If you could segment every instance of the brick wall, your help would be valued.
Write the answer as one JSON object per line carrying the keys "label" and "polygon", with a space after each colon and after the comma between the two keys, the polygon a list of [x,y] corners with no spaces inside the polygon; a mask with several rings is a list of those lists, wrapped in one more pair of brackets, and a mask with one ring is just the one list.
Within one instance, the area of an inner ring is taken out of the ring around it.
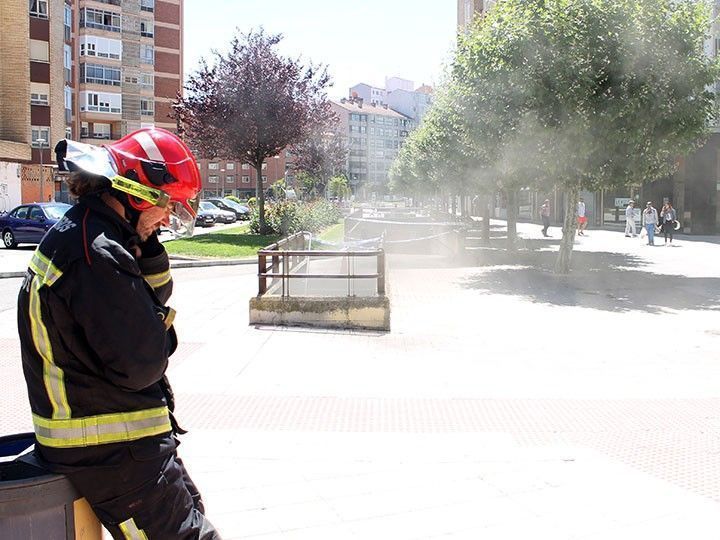
{"label": "brick wall", "polygon": [[[0,49],[2,57],[0,64],[0,141],[4,140],[19,143],[28,143],[30,138],[30,104],[29,100],[30,90],[29,67],[29,21],[27,0],[0,0]],[[13,145],[7,146],[0,143],[0,149],[5,148],[13,154],[21,153],[25,154],[25,150],[19,150]]]}
{"label": "brick wall", "polygon": [[155,1],[155,20],[174,24],[180,24],[181,6],[177,3],[168,2],[160,0]]}
{"label": "brick wall", "polygon": [[155,70],[159,72],[176,74],[180,72],[180,55],[176,53],[171,53],[159,51],[156,51],[155,56]]}
{"label": "brick wall", "polygon": [[181,40],[180,29],[161,27],[163,26],[156,26],[155,31],[155,46],[160,47],[179,49]]}

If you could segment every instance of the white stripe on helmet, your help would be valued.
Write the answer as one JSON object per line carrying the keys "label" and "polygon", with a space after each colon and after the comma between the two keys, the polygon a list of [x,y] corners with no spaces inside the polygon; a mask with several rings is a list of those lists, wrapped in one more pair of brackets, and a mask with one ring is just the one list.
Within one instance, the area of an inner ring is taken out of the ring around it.
{"label": "white stripe on helmet", "polygon": [[141,131],[133,135],[135,139],[141,146],[147,155],[149,160],[163,162],[165,161],[162,154],[154,141],[147,132]]}

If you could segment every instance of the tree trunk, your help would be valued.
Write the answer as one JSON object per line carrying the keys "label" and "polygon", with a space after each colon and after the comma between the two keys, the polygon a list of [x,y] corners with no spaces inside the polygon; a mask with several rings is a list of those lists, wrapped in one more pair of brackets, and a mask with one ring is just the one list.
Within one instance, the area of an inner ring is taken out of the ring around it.
{"label": "tree trunk", "polygon": [[452,215],[452,219],[455,219],[457,215],[457,197],[454,193],[451,197],[452,197],[451,210]]}
{"label": "tree trunk", "polygon": [[489,246],[490,242],[490,220],[491,212],[490,205],[492,199],[490,195],[485,195],[487,196],[483,196],[483,208],[482,217],[483,221],[482,230],[482,240],[484,245]]}
{"label": "tree trunk", "polygon": [[568,274],[570,270],[573,247],[577,225],[576,214],[576,208],[579,190],[578,185],[574,185],[565,190],[564,218],[563,223],[563,234],[560,246],[560,250],[556,261],[555,272],[561,274]]}
{"label": "tree trunk", "polygon": [[258,164],[255,164],[255,168],[257,177],[256,182],[256,203],[258,207],[258,221],[259,231],[261,235],[269,234],[268,227],[265,218],[264,189],[262,181],[262,163]]}
{"label": "tree trunk", "polygon": [[514,251],[517,247],[517,191],[513,189],[506,189],[507,213],[507,247],[508,251]]}

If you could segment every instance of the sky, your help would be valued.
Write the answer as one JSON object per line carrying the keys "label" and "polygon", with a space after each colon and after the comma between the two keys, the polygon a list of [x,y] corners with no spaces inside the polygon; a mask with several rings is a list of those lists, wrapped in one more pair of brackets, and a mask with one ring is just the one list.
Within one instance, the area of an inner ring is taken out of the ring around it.
{"label": "sky", "polygon": [[455,38],[456,24],[456,0],[362,0],[355,2],[332,0],[185,0],[184,72],[186,77],[196,69],[201,58],[211,59],[213,48],[225,52],[234,34],[238,29],[243,33],[261,26],[269,33],[281,33],[285,37],[278,47],[282,55],[327,65],[334,83],[328,94],[334,98],[347,97],[349,87],[361,82],[383,87],[386,76],[396,76],[414,81],[416,87],[422,84],[436,84],[441,81],[444,65],[448,62]]}

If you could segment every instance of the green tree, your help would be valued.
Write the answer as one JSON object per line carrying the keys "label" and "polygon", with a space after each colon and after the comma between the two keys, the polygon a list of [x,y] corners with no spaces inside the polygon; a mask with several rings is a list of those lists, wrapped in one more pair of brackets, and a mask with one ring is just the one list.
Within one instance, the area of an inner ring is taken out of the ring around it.
{"label": "green tree", "polygon": [[335,176],[329,179],[327,188],[328,194],[332,197],[342,200],[350,194],[351,190],[349,186],[347,178],[344,176]]}
{"label": "green tree", "polygon": [[262,166],[266,159],[277,155],[288,147],[306,139],[314,132],[337,121],[326,94],[330,81],[326,68],[310,64],[305,65],[298,60],[282,57],[275,49],[282,39],[282,35],[268,35],[262,29],[235,36],[226,54],[217,53],[212,66],[203,61],[186,83],[187,96],[179,96],[173,106],[173,115],[181,129],[195,148],[206,157],[218,156],[238,159],[253,166],[257,174],[256,195],[260,233],[265,234],[268,229],[265,218],[264,195],[262,183]]}
{"label": "green tree", "polygon": [[660,178],[672,171],[676,156],[690,151],[702,143],[709,122],[716,114],[715,96],[707,89],[718,77],[717,62],[704,54],[703,46],[709,26],[708,4],[701,0],[503,0],[476,22],[470,33],[461,39],[453,66],[453,79],[462,96],[460,106],[466,127],[476,144],[482,144],[502,177],[503,184],[542,181],[558,184],[565,192],[563,237],[555,271],[566,274],[569,270],[576,227],[575,210],[579,189],[593,190]]}

